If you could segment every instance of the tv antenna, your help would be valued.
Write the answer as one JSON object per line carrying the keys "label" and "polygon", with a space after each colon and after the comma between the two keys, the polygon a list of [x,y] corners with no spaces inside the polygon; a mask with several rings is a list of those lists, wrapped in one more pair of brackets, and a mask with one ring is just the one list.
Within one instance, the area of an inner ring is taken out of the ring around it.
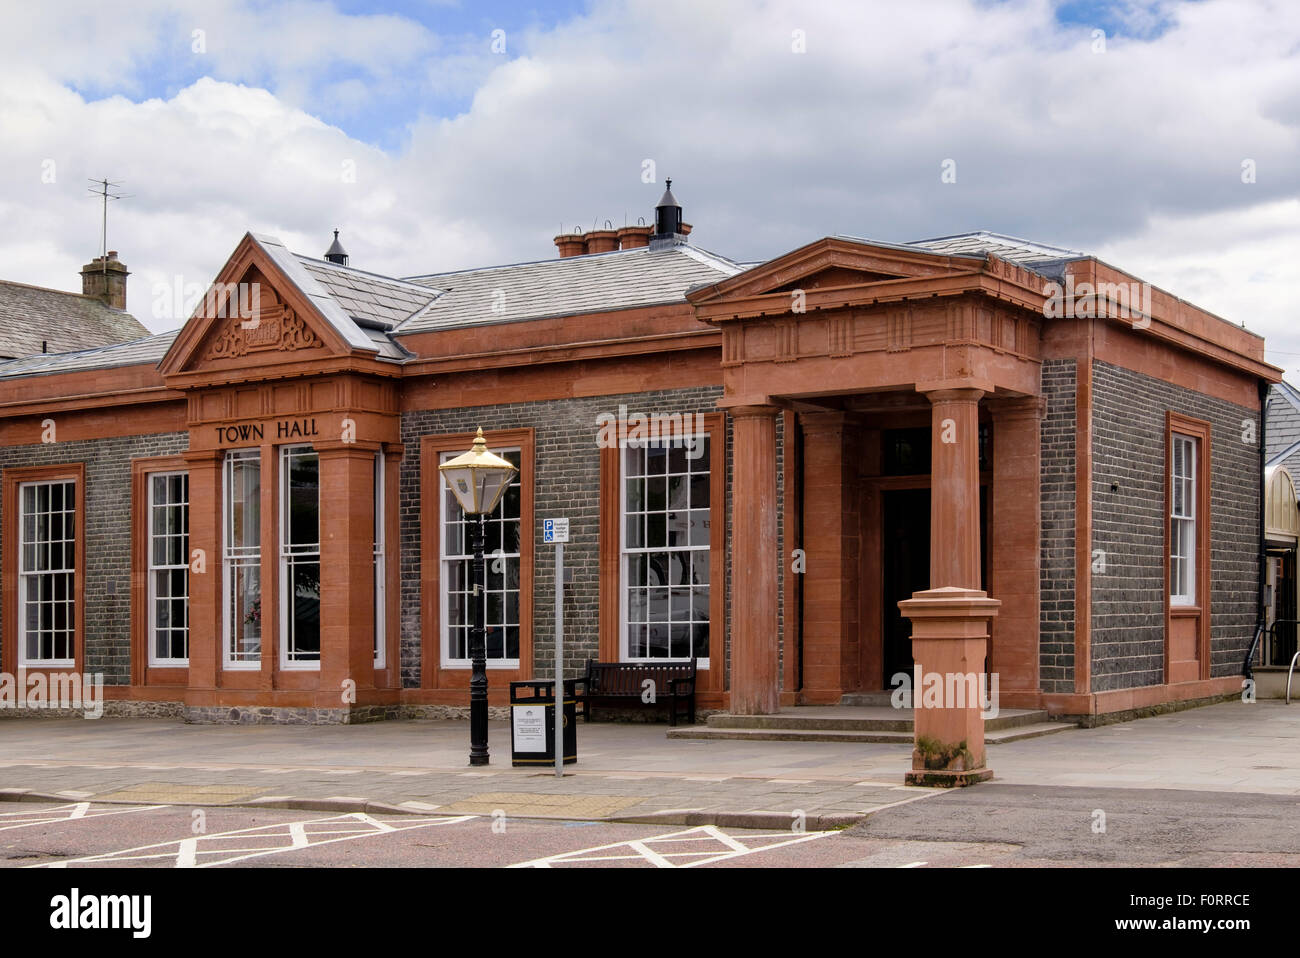
{"label": "tv antenna", "polygon": [[113,192],[116,188],[120,188],[123,184],[105,179],[93,179],[89,180],[96,185],[87,189],[93,194],[101,197],[102,207],[101,238],[101,262],[103,272],[107,273],[107,210],[109,201],[131,198],[127,195]]}

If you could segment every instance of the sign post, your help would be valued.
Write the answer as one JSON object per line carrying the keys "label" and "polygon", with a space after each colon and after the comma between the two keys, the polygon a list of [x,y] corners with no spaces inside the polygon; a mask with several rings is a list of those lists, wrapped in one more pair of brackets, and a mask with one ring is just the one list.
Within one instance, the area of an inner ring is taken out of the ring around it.
{"label": "sign post", "polygon": [[555,544],[555,709],[554,716],[555,770],[556,777],[563,777],[564,729],[563,630],[564,545],[569,539],[569,519],[565,518],[543,519],[544,542]]}

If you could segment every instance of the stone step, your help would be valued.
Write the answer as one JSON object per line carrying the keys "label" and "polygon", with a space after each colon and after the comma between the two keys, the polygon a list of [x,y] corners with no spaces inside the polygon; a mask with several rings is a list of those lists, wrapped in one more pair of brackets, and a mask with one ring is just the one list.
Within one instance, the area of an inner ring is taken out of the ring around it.
{"label": "stone step", "polygon": [[[773,714],[755,716],[718,713],[709,716],[707,723],[710,728],[813,730],[857,732],[904,732],[910,734],[913,728],[912,710],[882,707],[803,706]],[[998,716],[984,720],[986,733],[999,730],[1042,723],[1050,720],[1046,710],[1001,710]]]}
{"label": "stone step", "polygon": [[[912,731],[882,731],[805,728],[748,728],[722,727],[709,725],[670,728],[666,736],[671,739],[799,742],[823,742],[853,744],[893,744],[911,746],[913,742]],[[1003,744],[1057,733],[1077,728],[1073,723],[1043,722],[986,732],[985,738],[986,744]]]}

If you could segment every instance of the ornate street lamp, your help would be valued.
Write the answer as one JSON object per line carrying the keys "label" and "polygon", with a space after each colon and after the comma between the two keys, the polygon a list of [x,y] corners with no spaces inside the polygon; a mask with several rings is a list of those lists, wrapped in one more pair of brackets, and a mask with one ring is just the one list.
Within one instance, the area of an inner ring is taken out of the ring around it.
{"label": "ornate street lamp", "polygon": [[487,451],[482,429],[478,428],[472,450],[438,466],[466,516],[478,517],[474,525],[472,575],[474,616],[470,639],[470,652],[472,664],[470,688],[470,717],[471,747],[469,761],[470,766],[487,765],[489,761],[488,742],[488,709],[483,592],[485,587],[484,552],[484,516],[494,510],[517,470],[512,463]]}

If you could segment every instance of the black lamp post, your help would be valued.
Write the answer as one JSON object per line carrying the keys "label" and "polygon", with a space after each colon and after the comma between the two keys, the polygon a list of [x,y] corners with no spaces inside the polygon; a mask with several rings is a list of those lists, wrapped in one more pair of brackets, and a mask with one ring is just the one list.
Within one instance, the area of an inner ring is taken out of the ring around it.
{"label": "black lamp post", "polygon": [[469,763],[472,767],[489,764],[488,737],[488,684],[486,668],[484,609],[485,566],[484,559],[484,516],[495,509],[516,471],[515,465],[487,451],[482,428],[478,428],[472,450],[438,466],[465,514],[473,518],[472,600],[474,607],[473,625],[470,636],[471,675],[470,690],[470,719],[471,745]]}

